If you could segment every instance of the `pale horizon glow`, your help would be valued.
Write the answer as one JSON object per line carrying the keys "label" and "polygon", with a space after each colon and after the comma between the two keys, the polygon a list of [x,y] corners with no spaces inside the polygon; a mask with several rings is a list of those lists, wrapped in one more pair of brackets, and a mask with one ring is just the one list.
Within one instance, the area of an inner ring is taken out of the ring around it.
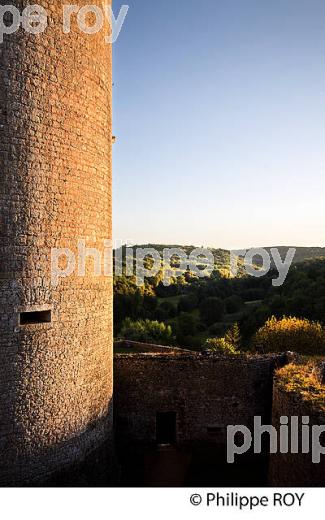
{"label": "pale horizon glow", "polygon": [[148,0],[114,1],[115,15],[123,3],[128,3],[130,8],[118,40],[114,45],[114,134],[118,137],[113,149],[114,203],[114,238],[136,244],[177,244],[231,249],[278,246],[325,246],[323,227],[325,220],[325,4],[322,0],[204,0],[200,3],[195,0],[152,2]]}

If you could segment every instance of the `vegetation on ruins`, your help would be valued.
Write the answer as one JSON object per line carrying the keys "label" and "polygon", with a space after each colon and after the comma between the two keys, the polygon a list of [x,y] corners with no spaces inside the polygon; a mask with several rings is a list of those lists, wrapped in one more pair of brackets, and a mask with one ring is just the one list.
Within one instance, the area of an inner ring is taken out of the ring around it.
{"label": "vegetation on ruins", "polygon": [[236,354],[240,353],[241,343],[241,338],[239,326],[236,322],[226,333],[224,337],[220,338],[210,338],[205,341],[204,349],[210,352],[216,353],[231,354]]}
{"label": "vegetation on ruins", "polygon": [[226,339],[224,338],[211,338],[207,340],[206,341],[204,347],[208,352],[224,354],[236,354],[238,353],[232,344],[228,343]]}
{"label": "vegetation on ruins", "polygon": [[305,401],[311,404],[315,407],[325,412],[325,386],[320,383],[315,374],[315,364],[310,362],[310,363],[298,365],[292,364],[287,365],[276,372],[276,379],[279,386],[283,388],[286,392],[291,392],[297,394]]}

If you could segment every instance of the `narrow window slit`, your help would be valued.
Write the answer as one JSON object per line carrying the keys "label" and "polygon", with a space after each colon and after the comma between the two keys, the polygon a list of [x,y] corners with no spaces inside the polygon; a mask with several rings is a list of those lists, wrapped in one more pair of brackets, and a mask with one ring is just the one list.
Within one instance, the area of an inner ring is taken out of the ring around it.
{"label": "narrow window slit", "polygon": [[46,323],[50,323],[52,318],[51,314],[51,310],[47,310],[43,311],[38,311],[20,312],[19,315],[19,324],[22,325],[37,324]]}

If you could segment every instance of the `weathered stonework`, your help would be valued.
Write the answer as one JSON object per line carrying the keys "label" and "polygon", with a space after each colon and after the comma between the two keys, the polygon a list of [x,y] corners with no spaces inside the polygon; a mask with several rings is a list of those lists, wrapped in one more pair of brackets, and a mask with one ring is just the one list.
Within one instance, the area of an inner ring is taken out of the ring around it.
{"label": "weathered stonework", "polygon": [[[283,384],[281,380],[281,376],[277,376],[274,383],[272,415],[272,424],[280,434],[280,417],[289,417],[289,453],[280,453],[272,454],[270,458],[269,477],[269,484],[274,487],[278,486],[289,487],[309,487],[325,486],[325,460],[322,454],[320,463],[313,463],[312,458],[312,437],[311,433],[313,426],[325,426],[325,415],[324,410],[312,404],[312,402],[302,398],[299,392],[292,391],[288,391]],[[309,417],[309,431],[310,453],[302,453],[301,433],[302,417]],[[298,417],[299,453],[291,453],[291,428],[290,428],[292,417]],[[324,436],[322,444],[324,447]]]}
{"label": "weathered stonework", "polygon": [[[106,276],[95,277],[92,261],[87,262],[86,276],[80,277],[74,274],[64,279],[55,288],[51,283],[51,248],[68,248],[76,254],[78,239],[85,239],[87,247],[97,248],[102,254],[105,240],[111,237],[111,47],[106,43],[102,31],[96,35],[82,34],[73,22],[71,34],[62,34],[62,9],[65,2],[40,0],[39,4],[45,8],[49,16],[49,26],[44,34],[32,35],[21,30],[5,37],[4,43],[0,45],[0,241],[0,485],[13,485],[44,481],[62,470],[80,462],[93,451],[112,440],[112,279]],[[19,325],[19,311],[51,311],[51,322]],[[30,3],[24,0],[10,2],[21,10]],[[94,0],[92,4],[102,5],[102,1]],[[81,0],[80,7],[89,3]]]}
{"label": "weathered stonework", "polygon": [[123,351],[123,353],[131,354],[134,353],[177,353],[192,352],[182,348],[174,347],[170,347],[162,345],[151,344],[147,343],[142,343],[134,341],[128,340],[118,340],[114,342],[114,352],[119,354],[119,351]]}
{"label": "weathered stonework", "polygon": [[254,416],[260,416],[268,425],[271,417],[272,395],[272,375],[275,366],[281,362],[281,356],[209,356],[188,352],[182,353],[170,353],[118,354],[114,356],[114,408],[117,436],[119,443],[133,442],[151,445],[156,443],[156,413],[175,411],[177,418],[177,445],[191,445],[215,442],[225,444],[227,426],[239,424],[253,428]]}

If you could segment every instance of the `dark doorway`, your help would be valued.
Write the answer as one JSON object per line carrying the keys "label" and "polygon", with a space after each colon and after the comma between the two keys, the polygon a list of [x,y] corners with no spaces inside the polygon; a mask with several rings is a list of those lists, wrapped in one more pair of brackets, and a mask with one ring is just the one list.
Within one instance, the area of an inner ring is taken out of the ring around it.
{"label": "dark doorway", "polygon": [[156,436],[157,444],[176,444],[176,412],[166,412],[164,413],[157,413],[156,418]]}

